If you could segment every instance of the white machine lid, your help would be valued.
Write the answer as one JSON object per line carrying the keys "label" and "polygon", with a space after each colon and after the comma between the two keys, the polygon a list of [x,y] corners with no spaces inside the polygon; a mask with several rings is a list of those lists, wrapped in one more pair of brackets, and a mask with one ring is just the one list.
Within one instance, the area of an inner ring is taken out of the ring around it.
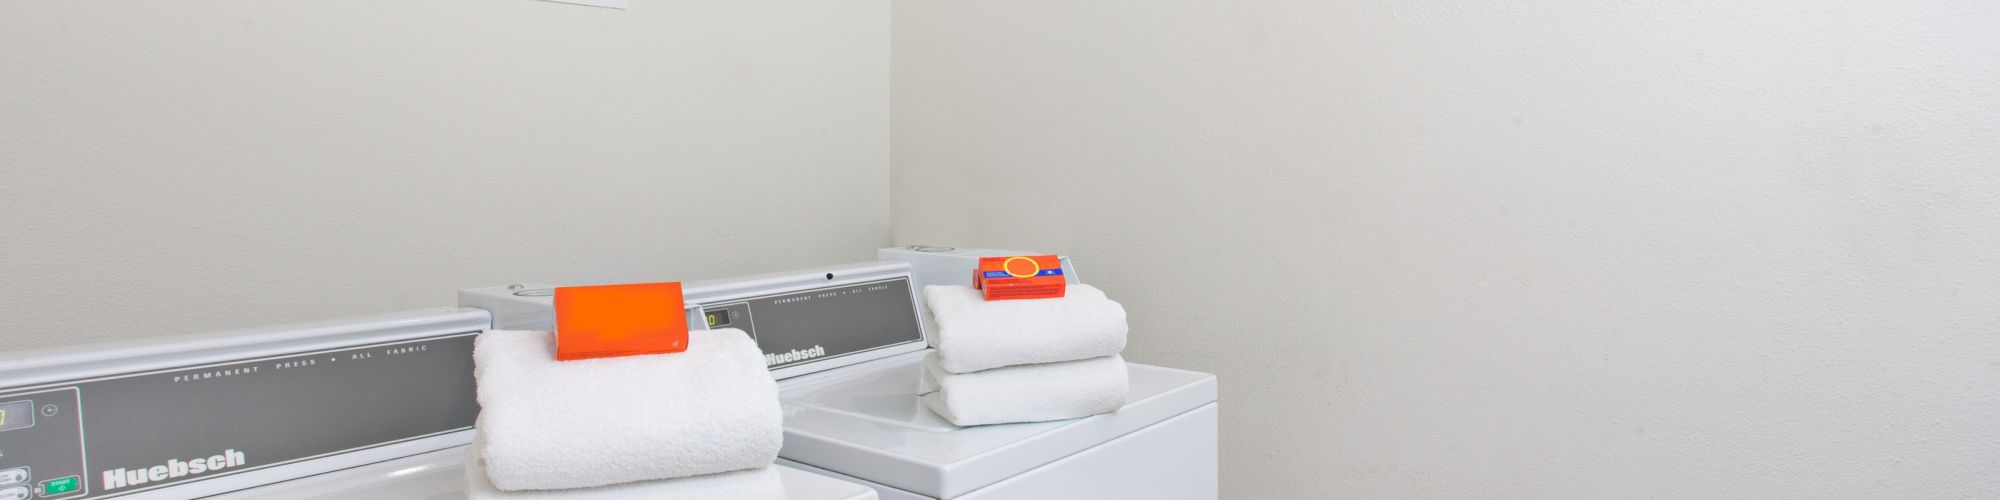
{"label": "white machine lid", "polygon": [[[446,449],[210,497],[219,500],[309,499],[332,500],[455,500],[464,498],[465,483],[463,461],[464,447]],[[777,468],[789,500],[874,500],[879,498],[873,489],[859,484],[843,481],[780,465],[772,465]]]}
{"label": "white machine lid", "polygon": [[1065,421],[961,427],[952,425],[922,406],[917,396],[925,350],[780,382],[780,392],[785,414],[784,458],[929,496],[946,498],[961,495],[1217,401],[1217,381],[1209,374],[1128,362],[1131,392],[1127,404],[1118,412]]}

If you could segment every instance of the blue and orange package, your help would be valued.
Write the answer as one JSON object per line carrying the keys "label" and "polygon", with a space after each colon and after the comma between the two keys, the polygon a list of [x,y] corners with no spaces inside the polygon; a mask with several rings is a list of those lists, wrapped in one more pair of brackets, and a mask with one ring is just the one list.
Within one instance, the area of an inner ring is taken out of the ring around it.
{"label": "blue and orange package", "polygon": [[974,287],[981,290],[983,298],[988,301],[1022,299],[1059,298],[1066,295],[1066,280],[1058,255],[1040,255],[1033,256],[981,257],[974,275]]}

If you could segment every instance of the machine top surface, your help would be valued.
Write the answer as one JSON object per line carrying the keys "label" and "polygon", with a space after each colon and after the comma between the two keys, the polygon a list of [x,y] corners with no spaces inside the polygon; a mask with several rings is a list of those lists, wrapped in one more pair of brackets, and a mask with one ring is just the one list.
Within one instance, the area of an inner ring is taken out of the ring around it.
{"label": "machine top surface", "polygon": [[1065,421],[957,427],[926,409],[917,396],[925,350],[780,382],[781,399],[786,415],[783,457],[935,497],[976,489],[1217,401],[1217,378],[1209,374],[1128,362],[1131,392],[1126,405],[1117,412]]}
{"label": "machine top surface", "polygon": [[[217,500],[313,499],[318,500],[460,500],[466,498],[463,457],[465,453],[463,446],[446,449],[211,497]],[[790,500],[875,500],[879,496],[868,487],[775,464]]]}
{"label": "machine top surface", "polygon": [[[928,343],[917,312],[918,298],[906,262],[869,262],[683,283],[684,310],[690,329],[737,328],[749,334],[764,352],[773,377],[781,379],[828,370],[924,349]],[[553,285],[534,283],[461,290],[460,305],[491,311],[495,329],[549,330],[553,328]]]}

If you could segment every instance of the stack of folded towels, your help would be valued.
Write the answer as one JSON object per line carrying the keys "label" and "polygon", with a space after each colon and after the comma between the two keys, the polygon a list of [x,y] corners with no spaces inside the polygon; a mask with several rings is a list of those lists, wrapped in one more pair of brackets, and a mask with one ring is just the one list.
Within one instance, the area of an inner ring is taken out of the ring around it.
{"label": "stack of folded towels", "polygon": [[923,292],[936,325],[936,348],[925,361],[923,402],[933,411],[955,425],[962,426],[1069,419],[1114,411],[1124,405],[1129,390],[1128,373],[1120,353],[1126,344],[1128,327],[1124,308],[1090,285],[1070,284],[1063,298],[986,301],[978,290],[962,286],[928,286]]}
{"label": "stack of folded towels", "polygon": [[481,406],[476,439],[466,456],[468,493],[471,498],[599,498],[780,499],[786,495],[776,470],[770,467],[782,445],[782,417],[775,384],[754,341],[739,329],[691,331],[686,352],[557,362],[553,334],[545,331],[490,331],[480,334],[474,352],[478,402]]}

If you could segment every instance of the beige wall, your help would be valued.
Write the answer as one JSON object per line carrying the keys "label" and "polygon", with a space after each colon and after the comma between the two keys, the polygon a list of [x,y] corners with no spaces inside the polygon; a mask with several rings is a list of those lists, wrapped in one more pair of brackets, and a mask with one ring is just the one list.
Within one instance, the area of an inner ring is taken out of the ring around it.
{"label": "beige wall", "polygon": [[897,242],[1044,248],[1063,251],[1132,313],[1131,360],[1216,372],[1222,378],[1225,498],[2000,498],[2000,156],[2000,5],[1989,2],[1412,2],[1408,1],[1032,2],[896,2],[894,9],[894,235]]}
{"label": "beige wall", "polygon": [[574,282],[710,277],[869,258],[888,238],[888,6],[886,2],[638,2],[628,11],[520,0],[266,2],[199,0],[164,2],[7,2],[0,17],[0,235],[0,350],[355,315],[452,304],[454,289],[531,280]]}

